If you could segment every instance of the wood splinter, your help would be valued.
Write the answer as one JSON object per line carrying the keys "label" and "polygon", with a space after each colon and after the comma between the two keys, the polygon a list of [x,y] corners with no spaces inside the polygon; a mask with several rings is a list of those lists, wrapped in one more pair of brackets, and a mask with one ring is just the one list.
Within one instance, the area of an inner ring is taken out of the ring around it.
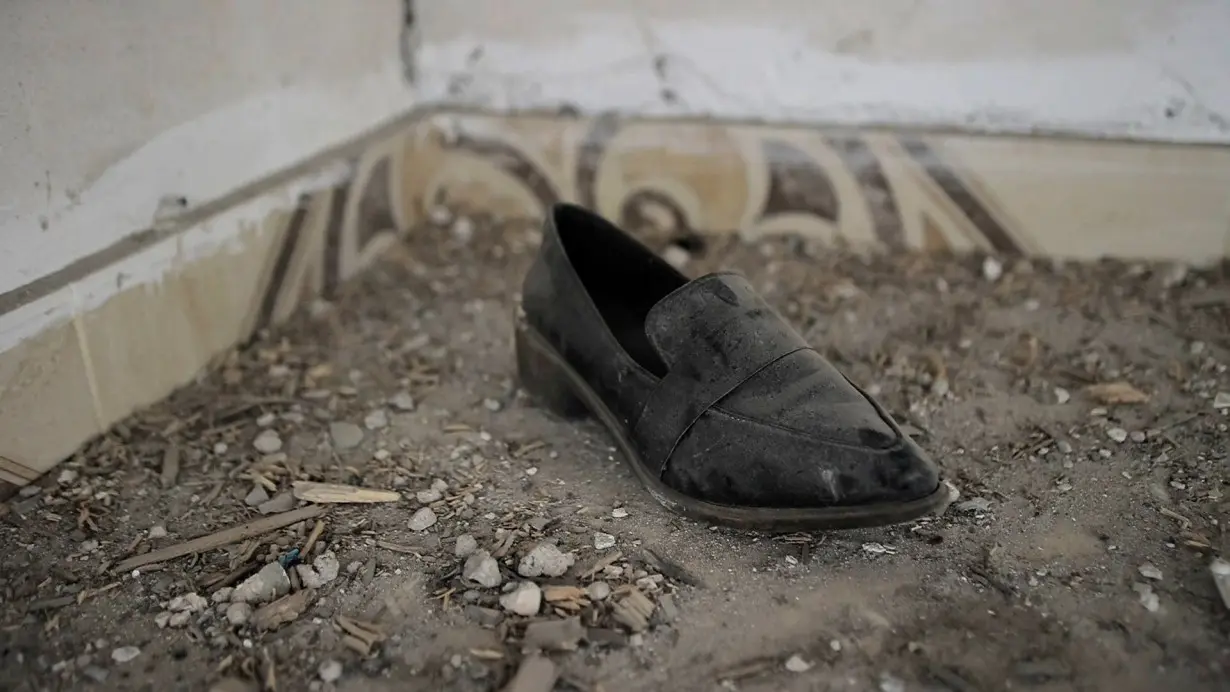
{"label": "wood splinter", "polygon": [[245,540],[310,519],[316,518],[328,511],[326,507],[313,505],[295,510],[265,517],[174,545],[129,558],[119,563],[113,568],[113,572],[126,572],[140,567],[218,548]]}

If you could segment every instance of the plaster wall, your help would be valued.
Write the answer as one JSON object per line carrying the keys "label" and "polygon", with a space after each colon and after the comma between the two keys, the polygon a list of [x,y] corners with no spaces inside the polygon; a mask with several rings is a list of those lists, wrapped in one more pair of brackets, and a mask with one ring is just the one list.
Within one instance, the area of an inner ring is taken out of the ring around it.
{"label": "plaster wall", "polygon": [[205,205],[406,112],[414,104],[397,47],[403,6],[399,0],[340,3],[329,0],[281,0],[198,2],[191,0],[130,0],[100,3],[87,0],[11,0],[0,4],[0,280],[0,296],[95,253],[182,210],[170,200],[185,200],[189,209]]}
{"label": "plaster wall", "polygon": [[1175,142],[1230,144],[1230,4],[1220,0],[879,0],[859,3],[846,0],[523,0],[452,0],[419,3],[418,90],[423,99],[498,110],[569,109],[588,115],[611,111],[625,114],[746,119],[777,124],[921,126],[994,133],[1051,133]]}

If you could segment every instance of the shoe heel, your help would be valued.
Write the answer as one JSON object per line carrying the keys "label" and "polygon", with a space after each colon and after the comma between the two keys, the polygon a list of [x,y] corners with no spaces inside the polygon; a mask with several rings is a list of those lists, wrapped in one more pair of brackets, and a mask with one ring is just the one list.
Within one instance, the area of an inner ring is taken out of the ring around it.
{"label": "shoe heel", "polygon": [[588,410],[583,401],[575,394],[566,374],[537,340],[519,320],[515,332],[515,348],[518,378],[521,386],[534,400],[553,413],[567,419],[583,418],[588,415]]}

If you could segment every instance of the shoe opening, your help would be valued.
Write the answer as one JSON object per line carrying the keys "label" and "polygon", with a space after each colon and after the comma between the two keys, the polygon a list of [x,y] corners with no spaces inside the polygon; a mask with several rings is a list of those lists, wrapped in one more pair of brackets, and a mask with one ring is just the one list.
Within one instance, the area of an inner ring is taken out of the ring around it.
{"label": "shoe opening", "polygon": [[645,332],[645,319],[651,308],[665,296],[687,283],[688,279],[643,244],[602,217],[579,206],[560,204],[553,209],[554,222],[564,250],[586,290],[608,327],[625,351],[644,368],[659,378],[666,374],[668,368],[653,348]]}

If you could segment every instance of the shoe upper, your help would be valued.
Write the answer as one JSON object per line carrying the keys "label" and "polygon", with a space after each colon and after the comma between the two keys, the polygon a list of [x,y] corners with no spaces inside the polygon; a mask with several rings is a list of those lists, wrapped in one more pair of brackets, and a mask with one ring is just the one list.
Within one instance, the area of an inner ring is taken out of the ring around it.
{"label": "shoe upper", "polygon": [[932,494],[940,484],[937,467],[882,409],[819,354],[736,273],[716,273],[690,281],[638,241],[595,214],[571,205],[556,205],[544,225],[542,244],[523,285],[522,305],[528,324],[558,351],[619,419],[648,466],[675,490],[707,502],[750,507],[814,507],[910,501]]}

